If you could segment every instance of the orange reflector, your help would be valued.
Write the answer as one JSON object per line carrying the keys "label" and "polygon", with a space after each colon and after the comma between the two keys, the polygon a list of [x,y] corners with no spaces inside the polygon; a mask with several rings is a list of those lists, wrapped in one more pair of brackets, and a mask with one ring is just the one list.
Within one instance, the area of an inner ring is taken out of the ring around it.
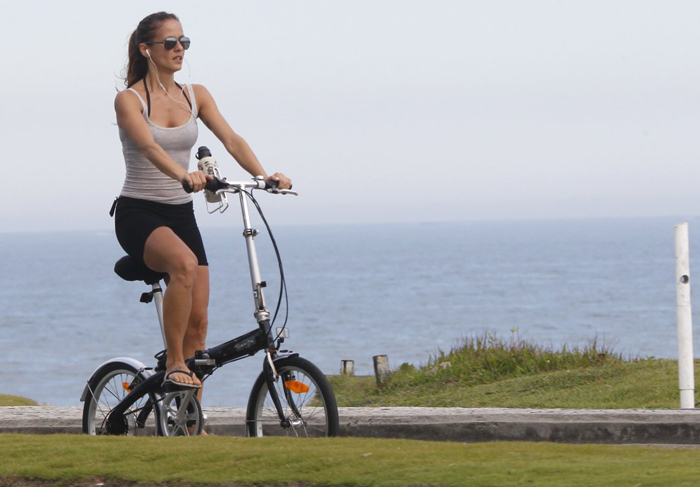
{"label": "orange reflector", "polygon": [[123,387],[127,392],[131,392],[130,382],[123,382]]}
{"label": "orange reflector", "polygon": [[309,386],[295,380],[290,380],[285,382],[285,387],[290,390],[296,393],[305,393],[309,391]]}

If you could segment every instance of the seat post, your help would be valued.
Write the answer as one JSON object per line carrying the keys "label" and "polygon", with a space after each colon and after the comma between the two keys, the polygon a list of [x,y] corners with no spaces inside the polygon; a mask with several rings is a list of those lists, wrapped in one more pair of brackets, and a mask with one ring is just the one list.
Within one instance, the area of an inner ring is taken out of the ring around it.
{"label": "seat post", "polygon": [[163,308],[163,294],[162,289],[159,282],[157,282],[152,284],[152,292],[154,299],[157,314],[163,341],[165,349],[167,349],[167,345],[165,333],[164,329]]}

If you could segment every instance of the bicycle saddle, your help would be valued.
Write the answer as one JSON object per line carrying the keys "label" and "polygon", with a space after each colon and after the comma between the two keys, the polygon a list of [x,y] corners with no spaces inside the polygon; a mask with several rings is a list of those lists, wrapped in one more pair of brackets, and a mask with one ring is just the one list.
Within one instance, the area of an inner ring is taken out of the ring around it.
{"label": "bicycle saddle", "polygon": [[115,265],[114,270],[118,276],[127,281],[143,281],[147,284],[151,285],[157,283],[162,279],[166,277],[167,273],[156,272],[147,267],[146,265],[130,256],[127,255],[118,260]]}

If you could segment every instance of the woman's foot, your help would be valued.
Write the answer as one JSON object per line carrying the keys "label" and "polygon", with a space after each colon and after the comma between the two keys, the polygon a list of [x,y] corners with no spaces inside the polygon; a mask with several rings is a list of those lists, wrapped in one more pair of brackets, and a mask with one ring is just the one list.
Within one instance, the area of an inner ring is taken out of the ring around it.
{"label": "woman's foot", "polygon": [[166,373],[163,384],[166,385],[171,385],[188,388],[201,388],[201,381],[195,376],[193,372],[189,371],[185,365],[180,367],[176,366],[166,369]]}

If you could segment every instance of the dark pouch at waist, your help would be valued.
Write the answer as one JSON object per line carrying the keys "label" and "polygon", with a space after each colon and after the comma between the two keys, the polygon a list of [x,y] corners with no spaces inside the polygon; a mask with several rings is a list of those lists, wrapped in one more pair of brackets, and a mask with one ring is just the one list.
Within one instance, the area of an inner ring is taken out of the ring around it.
{"label": "dark pouch at waist", "polygon": [[109,212],[110,217],[113,217],[118,203],[119,197],[116,197],[113,203]]}

